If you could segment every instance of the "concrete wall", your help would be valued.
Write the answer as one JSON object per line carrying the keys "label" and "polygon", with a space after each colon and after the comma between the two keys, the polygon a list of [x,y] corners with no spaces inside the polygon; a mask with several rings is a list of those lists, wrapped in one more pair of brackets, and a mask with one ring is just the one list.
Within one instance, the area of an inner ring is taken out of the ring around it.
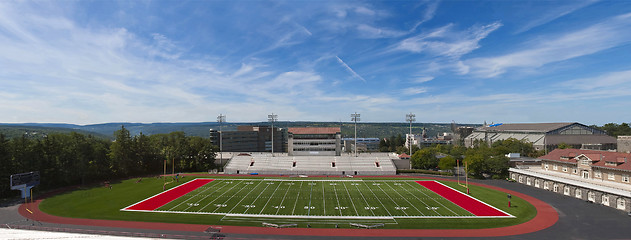
{"label": "concrete wall", "polygon": [[631,153],[631,136],[618,136],[617,141],[617,150],[618,152]]}

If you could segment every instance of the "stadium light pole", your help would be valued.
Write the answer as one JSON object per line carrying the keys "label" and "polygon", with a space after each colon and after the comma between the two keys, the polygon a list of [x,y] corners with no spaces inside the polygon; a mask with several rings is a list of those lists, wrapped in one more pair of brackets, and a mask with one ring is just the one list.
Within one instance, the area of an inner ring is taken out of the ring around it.
{"label": "stadium light pole", "polygon": [[273,158],[274,156],[274,122],[277,121],[277,114],[276,116],[273,112],[272,114],[268,115],[268,121],[271,122],[271,129],[272,133],[271,138],[271,144],[272,150],[271,148],[272,156]]}
{"label": "stadium light pole", "polygon": [[351,120],[354,121],[355,125],[355,140],[354,138],[355,146],[354,144],[355,152],[355,157],[357,157],[357,121],[360,121],[360,113],[359,115],[356,111],[354,114],[351,114]]}
{"label": "stadium light pole", "polygon": [[223,160],[222,153],[222,123],[226,121],[226,116],[222,114],[221,114],[217,117],[217,121],[219,124],[219,128],[220,128],[219,132],[220,148],[220,166],[223,173],[223,169],[222,160]]}
{"label": "stadium light pole", "polygon": [[408,140],[410,160],[410,169],[412,169],[412,164],[411,160],[412,152],[412,123],[416,121],[415,116],[415,114],[411,113],[410,114],[406,114],[406,121],[410,123],[409,131]]}

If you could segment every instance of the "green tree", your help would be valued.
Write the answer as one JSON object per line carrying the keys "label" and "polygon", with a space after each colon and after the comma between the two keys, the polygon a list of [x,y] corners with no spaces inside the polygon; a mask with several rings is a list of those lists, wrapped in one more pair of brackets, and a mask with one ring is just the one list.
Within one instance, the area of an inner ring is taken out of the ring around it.
{"label": "green tree", "polygon": [[438,160],[436,156],[436,152],[434,148],[424,148],[420,150],[416,152],[415,152],[411,158],[413,168],[422,169],[433,169],[437,167],[438,165]]}
{"label": "green tree", "polygon": [[111,161],[110,166],[111,170],[115,175],[125,177],[130,176],[130,175],[136,166],[134,166],[135,159],[135,155],[133,151],[133,142],[129,131],[123,126],[120,127],[122,128],[114,133],[116,139],[110,147],[110,151],[109,156]]}
{"label": "green tree", "polygon": [[439,160],[439,164],[438,165],[439,169],[444,170],[448,170],[452,171],[456,165],[456,160],[454,157],[450,156],[445,156]]}
{"label": "green tree", "polygon": [[565,143],[562,143],[558,144],[557,148],[560,149],[567,149],[571,148],[571,146]]}

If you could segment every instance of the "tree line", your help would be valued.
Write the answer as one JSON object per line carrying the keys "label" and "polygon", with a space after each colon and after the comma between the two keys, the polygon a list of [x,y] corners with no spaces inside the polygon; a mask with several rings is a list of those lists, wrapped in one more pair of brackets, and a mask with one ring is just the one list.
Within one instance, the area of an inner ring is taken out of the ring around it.
{"label": "tree line", "polygon": [[436,145],[418,150],[411,157],[412,167],[416,169],[439,170],[453,170],[457,165],[464,166],[466,163],[470,175],[477,178],[484,178],[488,177],[499,178],[504,178],[508,176],[509,158],[505,154],[512,153],[520,153],[521,156],[536,157],[543,155],[542,151],[536,151],[531,143],[524,140],[510,139],[495,142],[490,146],[482,141],[477,142],[472,148],[466,148],[462,146],[448,145]]}
{"label": "tree line", "polygon": [[14,190],[10,190],[9,179],[11,174],[35,171],[40,171],[41,183],[37,189],[42,190],[57,188],[67,186],[162,173],[165,159],[169,163],[169,172],[174,169],[179,172],[206,171],[214,168],[215,148],[207,138],[186,136],[183,132],[174,132],[167,134],[157,134],[148,136],[143,134],[133,135],[123,126],[114,133],[115,137],[114,141],[74,132],[70,133],[55,133],[36,139],[25,136],[10,139],[0,133],[0,197],[16,196],[19,192]]}

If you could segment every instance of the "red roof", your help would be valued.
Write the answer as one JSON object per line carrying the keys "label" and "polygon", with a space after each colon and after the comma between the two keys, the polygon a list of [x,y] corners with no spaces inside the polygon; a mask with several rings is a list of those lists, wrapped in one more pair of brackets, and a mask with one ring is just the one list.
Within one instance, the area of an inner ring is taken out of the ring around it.
{"label": "red roof", "polygon": [[402,154],[400,154],[399,157],[400,159],[404,159],[411,158],[408,154],[404,153]]}
{"label": "red roof", "polygon": [[288,128],[288,132],[295,134],[333,134],[340,133],[341,131],[339,127],[298,127],[294,128]]}
{"label": "red roof", "polygon": [[[592,166],[622,170],[631,171],[631,154],[629,153],[614,152],[593,150],[567,149],[555,149],[546,155],[538,158],[540,159],[565,162],[572,163],[577,163],[576,157],[582,156],[586,157],[592,161]],[[606,165],[607,162],[611,163],[615,163],[618,165]]]}

